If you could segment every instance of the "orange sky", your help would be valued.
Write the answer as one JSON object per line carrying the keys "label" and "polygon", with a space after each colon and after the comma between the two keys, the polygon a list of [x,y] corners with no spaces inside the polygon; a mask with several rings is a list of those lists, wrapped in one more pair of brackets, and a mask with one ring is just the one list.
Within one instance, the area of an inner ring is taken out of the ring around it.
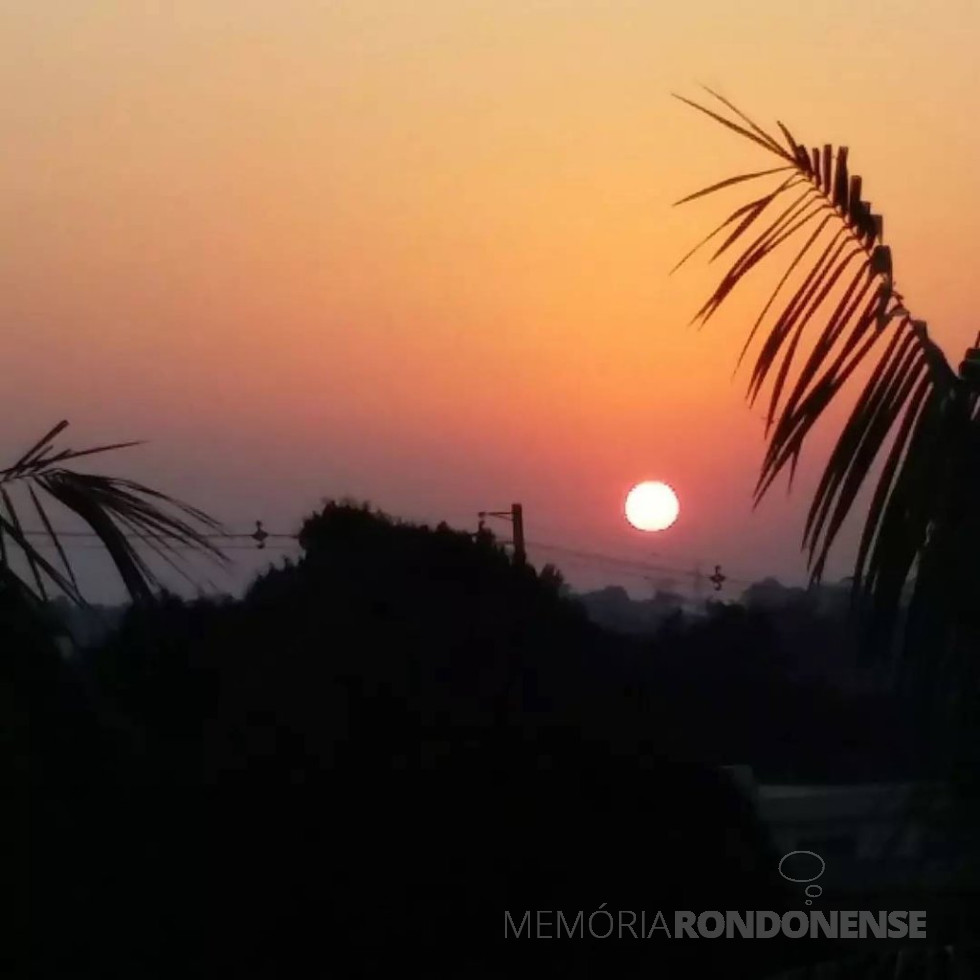
{"label": "orange sky", "polygon": [[[975,124],[975,51],[980,40],[980,5],[970,2],[684,3],[514,0],[332,3],[205,0],[151,4],[89,0],[84,4],[4,4],[2,198],[3,458],[9,458],[60,417],[70,418],[74,443],[146,437],[150,444],[104,464],[201,504],[234,526],[291,527],[324,496],[364,496],[393,513],[473,527],[476,510],[524,502],[529,537],[609,553],[722,563],[735,576],[803,577],[798,545],[809,482],[750,513],[750,494],[763,449],[761,413],[744,405],[746,377],[730,378],[758,288],[699,333],[685,326],[718,274],[701,260],[668,278],[674,262],[723,216],[727,198],[671,209],[670,202],[711,181],[767,163],[766,156],[669,97],[672,90],[697,98],[699,81],[719,88],[765,125],[780,117],[806,142],[846,142],[893,250],[899,287],[957,364],[978,327],[970,305],[980,218],[980,136]],[[632,482],[665,478],[682,497],[682,520],[664,535],[643,537],[622,522],[622,498]]]}

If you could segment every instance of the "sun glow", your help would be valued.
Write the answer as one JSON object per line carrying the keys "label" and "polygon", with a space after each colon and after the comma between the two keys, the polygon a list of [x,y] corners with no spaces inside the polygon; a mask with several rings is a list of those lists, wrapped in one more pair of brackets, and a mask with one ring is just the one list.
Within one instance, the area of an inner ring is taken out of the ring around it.
{"label": "sun glow", "polygon": [[625,503],[625,515],[630,524],[638,530],[647,531],[661,531],[671,526],[676,520],[679,514],[679,503],[677,495],[668,484],[657,481],[648,481],[635,485],[627,496]]}

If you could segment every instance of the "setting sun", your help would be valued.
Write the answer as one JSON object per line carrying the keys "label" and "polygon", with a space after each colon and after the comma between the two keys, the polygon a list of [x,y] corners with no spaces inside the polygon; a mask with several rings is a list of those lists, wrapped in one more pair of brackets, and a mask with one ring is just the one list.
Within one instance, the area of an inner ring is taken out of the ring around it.
{"label": "setting sun", "polygon": [[669,485],[658,481],[647,481],[634,486],[627,496],[625,504],[626,518],[633,527],[643,531],[659,531],[670,527],[677,519],[679,512],[679,502],[676,494]]}

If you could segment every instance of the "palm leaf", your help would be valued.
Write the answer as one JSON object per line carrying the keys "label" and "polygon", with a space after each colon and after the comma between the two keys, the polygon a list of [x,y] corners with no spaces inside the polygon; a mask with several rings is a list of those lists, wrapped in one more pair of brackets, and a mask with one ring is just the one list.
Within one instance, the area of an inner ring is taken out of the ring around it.
{"label": "palm leaf", "polygon": [[[774,166],[713,183],[678,202],[685,203],[751,180],[778,179],[773,189],[739,208],[689,255],[724,228],[731,228],[715,258],[742,242],[744,246],[693,319],[703,325],[767,257],[786,250],[787,260],[782,275],[749,332],[738,363],[754,345],[757,349],[747,392],[751,404],[768,385],[767,445],[754,498],[757,506],[782,472],[792,480],[806,439],[855,373],[869,367],[865,383],[828,459],[808,513],[802,541],[813,582],[819,581],[838,537],[873,469],[882,464],[861,538],[852,581],[855,597],[885,636],[897,622],[903,589],[926,551],[949,493],[950,427],[977,416],[976,400],[964,401],[957,377],[921,322],[913,319],[894,283],[891,251],[883,241],[883,220],[862,197],[863,181],[849,172],[849,149],[828,144],[808,149],[778,122],[783,141],[754,123],[722,95],[707,90],[717,105],[710,107],[679,96],[682,101],[775,157]],[[771,211],[779,215],[761,234],[751,238],[760,215]]]}
{"label": "palm leaf", "polygon": [[63,548],[60,540],[51,523],[46,511],[32,486],[27,489],[48,535],[57,551],[67,574],[71,580],[73,586],[77,592],[78,585],[70,562]]}
{"label": "palm leaf", "polygon": [[[136,445],[132,442],[101,445],[81,450],[63,449],[56,451],[53,442],[69,423],[61,421],[10,466],[0,470],[0,565],[5,583],[19,582],[18,588],[46,601],[48,585],[53,585],[75,602],[84,603],[69,557],[41,499],[45,495],[81,520],[105,548],[133,601],[150,602],[160,584],[151,567],[133,544],[132,537],[148,545],[160,559],[187,576],[178,566],[176,546],[182,546],[224,563],[227,557],[208,538],[221,533],[221,525],[203,511],[131,480],[81,473],[63,466],[65,462]],[[65,570],[60,572],[33,544],[22,526],[12,491],[24,488]],[[26,562],[34,584],[28,587],[11,568],[11,545]]]}
{"label": "palm leaf", "polygon": [[790,165],[784,165],[779,167],[743,174],[728,178],[686,196],[675,203],[677,205],[691,201],[714,192],[718,190],[735,184],[780,172],[793,169]]}

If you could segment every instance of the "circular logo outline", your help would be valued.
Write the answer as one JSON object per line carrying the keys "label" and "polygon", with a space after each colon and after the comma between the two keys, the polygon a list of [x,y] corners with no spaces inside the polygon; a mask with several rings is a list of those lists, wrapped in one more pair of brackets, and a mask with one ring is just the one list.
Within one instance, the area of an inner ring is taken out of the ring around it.
{"label": "circular logo outline", "polygon": [[[780,875],[786,880],[795,883],[807,883],[815,881],[821,877],[826,871],[826,862],[820,855],[812,851],[806,850],[794,850],[784,855],[781,859],[777,868]],[[798,854],[811,855],[821,862],[821,869],[818,874],[810,878],[801,879],[788,876],[783,873],[782,866],[786,859]]]}

